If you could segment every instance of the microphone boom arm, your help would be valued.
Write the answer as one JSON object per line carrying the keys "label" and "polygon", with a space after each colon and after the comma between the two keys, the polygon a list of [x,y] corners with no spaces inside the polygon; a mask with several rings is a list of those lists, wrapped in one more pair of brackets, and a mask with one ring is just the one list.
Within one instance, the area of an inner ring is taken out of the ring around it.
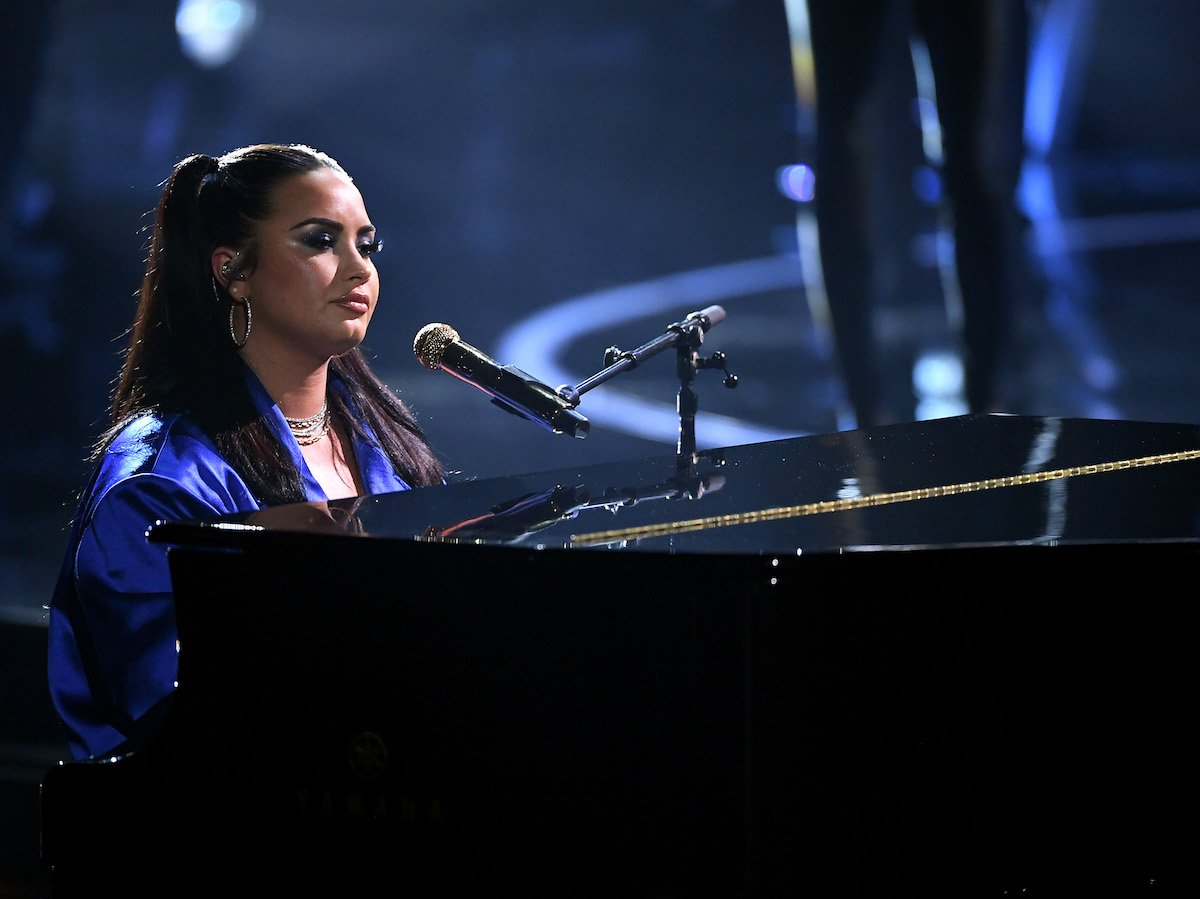
{"label": "microphone boom arm", "polygon": [[681,382],[676,404],[680,419],[677,462],[682,472],[696,461],[695,420],[698,402],[693,385],[696,371],[703,368],[720,368],[725,371],[724,386],[731,389],[737,386],[737,376],[728,372],[725,353],[717,352],[706,358],[698,354],[705,333],[714,325],[724,320],[726,311],[719,305],[712,305],[668,326],[665,333],[632,351],[623,351],[611,346],[604,352],[605,367],[575,386],[565,385],[558,388],[557,394],[573,408],[578,406],[582,394],[606,382],[622,372],[633,369],[644,360],[672,347],[677,349],[677,373]]}
{"label": "microphone boom arm", "polygon": [[641,362],[665,350],[681,344],[698,347],[703,339],[703,334],[726,317],[724,309],[717,304],[688,315],[685,319],[668,326],[665,333],[632,351],[623,351],[611,346],[605,352],[605,366],[601,370],[586,378],[576,386],[565,385],[558,388],[557,394],[573,406],[577,406],[583,393],[601,385],[622,372],[634,368]]}

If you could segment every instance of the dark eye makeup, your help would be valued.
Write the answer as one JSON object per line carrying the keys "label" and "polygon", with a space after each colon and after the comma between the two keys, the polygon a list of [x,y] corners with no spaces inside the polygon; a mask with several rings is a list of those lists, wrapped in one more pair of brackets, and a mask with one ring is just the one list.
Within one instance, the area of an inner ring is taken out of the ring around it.
{"label": "dark eye makeup", "polygon": [[[318,251],[330,249],[336,246],[338,236],[324,231],[319,231],[304,235],[301,239],[302,243],[311,248]],[[358,244],[357,248],[362,257],[368,257],[383,250],[383,242],[381,238],[376,237],[368,242]]]}
{"label": "dark eye makeup", "polygon": [[302,236],[301,240],[303,244],[316,250],[330,249],[336,245],[336,236],[326,232],[313,232]]}

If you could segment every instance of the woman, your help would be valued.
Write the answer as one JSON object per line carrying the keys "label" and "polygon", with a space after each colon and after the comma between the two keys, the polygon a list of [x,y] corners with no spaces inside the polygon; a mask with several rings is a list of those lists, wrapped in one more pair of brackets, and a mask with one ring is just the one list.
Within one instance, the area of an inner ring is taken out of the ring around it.
{"label": "woman", "polygon": [[73,755],[81,759],[129,751],[144,743],[164,717],[174,688],[177,649],[173,601],[165,548],[146,541],[146,530],[157,520],[194,520],[295,502],[319,501],[441,483],[442,471],[409,409],[376,377],[360,349],[378,298],[379,284],[372,256],[382,248],[358,190],[337,161],[306,146],[265,144],[238,149],[218,159],[200,154],[180,161],[164,185],[157,207],[132,335],[112,402],[111,425],[96,444],[94,475],[84,490],[51,606],[49,640],[50,690]]}

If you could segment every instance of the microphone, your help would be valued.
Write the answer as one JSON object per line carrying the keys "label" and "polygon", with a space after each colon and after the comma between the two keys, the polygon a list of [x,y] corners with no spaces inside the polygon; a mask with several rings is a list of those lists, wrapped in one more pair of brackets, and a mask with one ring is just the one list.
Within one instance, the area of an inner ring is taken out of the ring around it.
{"label": "microphone", "polygon": [[576,411],[572,403],[515,366],[501,365],[474,347],[462,341],[454,328],[444,323],[429,323],[415,335],[413,347],[416,356],[423,366],[433,371],[442,370],[492,396],[492,403],[507,411],[527,419],[553,432],[582,439],[587,436],[590,426],[588,419]]}

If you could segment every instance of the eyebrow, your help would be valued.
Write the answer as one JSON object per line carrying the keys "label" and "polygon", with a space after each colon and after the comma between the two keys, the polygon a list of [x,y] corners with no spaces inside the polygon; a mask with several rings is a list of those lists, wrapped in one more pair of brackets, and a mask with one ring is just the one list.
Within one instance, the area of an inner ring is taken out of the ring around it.
{"label": "eyebrow", "polygon": [[[306,226],[315,224],[323,226],[332,230],[340,231],[344,230],[342,225],[334,220],[318,217],[313,217],[304,220],[292,226],[289,230],[296,230]],[[363,235],[375,232],[376,228],[372,225],[366,225],[358,229],[358,234]]]}

